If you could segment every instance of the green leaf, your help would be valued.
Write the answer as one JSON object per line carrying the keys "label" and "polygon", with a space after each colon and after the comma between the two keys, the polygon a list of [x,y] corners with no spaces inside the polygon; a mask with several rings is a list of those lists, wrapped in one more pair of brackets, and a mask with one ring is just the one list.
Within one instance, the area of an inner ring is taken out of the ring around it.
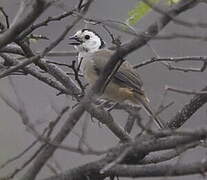
{"label": "green leaf", "polygon": [[[138,21],[152,10],[152,8],[142,1],[141,1],[139,2],[138,2],[134,8],[128,12],[129,18],[127,20],[128,24],[131,25],[135,25]],[[170,5],[178,3],[181,0],[168,0],[164,1],[167,2],[167,5]],[[147,0],[152,4],[156,4],[160,2],[162,0]]]}
{"label": "green leaf", "polygon": [[[144,16],[151,11],[151,7],[146,4],[145,3],[141,1],[142,2],[137,3],[136,7],[130,11],[129,12],[128,14],[129,16],[128,20],[127,20],[130,25],[134,25]],[[155,4],[159,2],[161,0],[149,0],[150,3]]]}

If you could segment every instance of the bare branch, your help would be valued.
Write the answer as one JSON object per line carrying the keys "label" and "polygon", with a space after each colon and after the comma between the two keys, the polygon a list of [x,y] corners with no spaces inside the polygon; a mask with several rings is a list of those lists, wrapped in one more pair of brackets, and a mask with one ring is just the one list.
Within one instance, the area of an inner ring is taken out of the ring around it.
{"label": "bare branch", "polygon": [[200,144],[200,142],[193,142],[192,144],[188,144],[183,146],[178,147],[172,150],[166,151],[168,152],[163,152],[163,153],[158,155],[156,154],[149,155],[145,157],[145,158],[140,161],[139,160],[139,164],[149,164],[162,162],[170,160],[177,157],[183,153],[184,152],[192,148],[194,148]]}
{"label": "bare branch", "polygon": [[73,14],[74,13],[72,12],[76,10],[70,10],[70,11],[64,13],[60,15],[53,17],[49,17],[45,20],[37,24],[31,26],[23,32],[22,31],[22,35],[21,33],[16,40],[18,41],[21,40],[34,31],[34,30],[43,26],[47,26],[50,22],[57,21],[59,21],[66,17],[67,17]]}
{"label": "bare branch", "polygon": [[17,160],[27,153],[38,141],[39,140],[36,140],[33,142],[26,148],[20,153],[17,155],[9,159],[5,162],[0,165],[0,169],[4,168],[5,167],[9,164]]}
{"label": "bare branch", "polygon": [[174,164],[169,164],[149,165],[140,166],[126,165],[118,165],[115,167],[111,169],[106,173],[108,176],[112,176],[115,175],[121,177],[134,177],[132,178],[139,177],[159,177],[163,176],[167,177],[178,176],[190,175],[197,174],[202,174],[206,171],[207,167],[207,162],[205,158],[203,161],[198,161],[190,163],[179,163],[179,164],[175,166]]}
{"label": "bare branch", "polygon": [[[207,103],[207,94],[197,94],[199,95],[195,95],[191,100],[190,98],[190,102],[185,104],[183,108],[172,118],[168,121],[166,127],[173,129],[181,127],[194,113],[206,103]],[[207,86],[200,91],[207,91]]]}
{"label": "bare branch", "polygon": [[207,91],[195,91],[191,90],[181,89],[169,86],[165,86],[165,90],[168,91],[176,92],[179,93],[189,95],[207,95]]}
{"label": "bare branch", "polygon": [[9,53],[23,55],[24,57],[24,51],[23,53],[22,49],[17,46],[12,45],[8,45],[0,49],[0,52],[3,53]]}
{"label": "bare branch", "polygon": [[[207,27],[207,24],[206,23],[198,22],[195,23],[186,21],[187,20],[183,20],[177,17],[175,17],[170,14],[166,11],[165,11],[157,6],[158,5],[153,4],[148,0],[141,0],[149,6],[154,10],[162,15],[167,16],[175,23],[183,26],[192,27],[197,27],[195,26],[205,28]],[[196,4],[192,4],[192,8],[193,7],[200,2],[196,0],[193,2]]]}
{"label": "bare branch", "polygon": [[[32,165],[28,170],[23,176],[21,179],[22,180],[26,180],[30,179],[31,180],[35,179],[35,178],[41,169],[47,161],[53,154],[57,148],[57,147],[52,146],[50,145],[46,145],[46,146],[44,149],[35,160]],[[73,111],[68,118],[62,127],[58,134],[57,134],[52,142],[56,144],[61,144],[61,143],[71,131],[75,125],[77,123],[84,112],[84,108],[82,106],[78,106],[77,108],[73,110]],[[67,33],[73,26],[68,26],[62,35],[47,48],[42,52],[46,54],[54,47],[54,46],[64,38]],[[85,14],[87,11],[90,5],[93,1],[92,0],[88,0],[86,5],[83,10],[83,14]],[[81,19],[79,18],[78,17],[77,21],[74,21],[74,25]],[[69,85],[69,89],[70,87],[71,89],[71,85]],[[67,88],[68,86],[68,85],[66,86]],[[77,87],[76,90],[78,89]]]}
{"label": "bare branch", "polygon": [[[46,162],[53,154],[54,152],[57,148],[56,146],[52,146],[48,144],[48,145],[45,146],[44,149],[37,157],[30,168],[29,169],[23,176],[21,179],[22,180],[34,179],[37,175],[39,171],[40,171],[42,167]],[[80,106],[79,106],[71,112],[70,115],[62,127],[59,133],[57,134],[52,142],[53,143],[59,145],[71,131],[80,118],[84,111],[84,108]]]}
{"label": "bare branch", "polygon": [[157,62],[174,62],[178,63],[176,62],[189,61],[196,61],[200,62],[207,63],[207,57],[205,56],[186,56],[182,57],[154,57],[148,60],[146,60],[141,63],[137,65],[132,66],[136,69],[137,68],[139,68],[146,65]]}
{"label": "bare branch", "polygon": [[33,57],[32,57],[27,60],[23,61],[24,62],[19,63],[15,66],[11,67],[7,70],[3,71],[5,72],[0,73],[0,79],[5,77],[18,70],[25,67],[26,66],[40,59],[40,56],[38,55]]}
{"label": "bare branch", "polygon": [[63,51],[51,51],[45,56],[50,57],[58,57],[67,56],[65,57],[72,56],[77,56],[77,52],[73,52]]}
{"label": "bare branch", "polygon": [[[112,153],[106,157],[101,159],[97,161],[92,162],[64,172],[56,176],[48,177],[43,180],[61,180],[65,179],[78,180],[85,180],[87,175],[89,179],[89,177],[98,179],[102,177],[113,176],[119,176],[123,177],[125,173],[125,175],[132,178],[131,173],[137,175],[133,177],[141,176],[142,177],[151,177],[151,174],[148,172],[158,172],[162,171],[159,176],[172,175],[174,174],[167,174],[168,170],[172,167],[176,168],[176,172],[180,172],[180,175],[186,175],[177,169],[181,167],[172,165],[164,170],[162,170],[166,164],[162,165],[153,165],[139,166],[128,165],[124,164],[131,161],[131,163],[135,160],[134,164],[139,162],[143,157],[143,153],[148,154],[149,152],[153,152],[163,150],[177,148],[175,147],[186,145],[190,143],[197,142],[202,139],[206,137],[206,129],[198,129],[200,130],[193,131],[190,136],[186,135],[182,136],[171,136],[170,138],[166,137],[160,138],[153,138],[152,136],[138,137],[132,146],[133,148],[128,153],[132,155],[131,159],[130,158],[126,156],[122,163],[125,165],[116,165],[104,173],[106,174],[100,174],[100,170],[115,159],[121,155],[119,154],[123,152],[124,148],[128,149],[130,145],[129,143],[118,146],[113,150],[111,151]],[[192,171],[195,170],[194,173],[200,173],[201,168],[206,171],[206,164],[200,162],[199,167],[199,171],[195,168],[198,166],[193,166],[189,173],[193,174]],[[134,172],[130,170],[134,168]],[[185,167],[186,170],[189,169]],[[124,171],[122,175],[122,171]],[[156,175],[155,173],[152,175]],[[194,165],[194,163],[191,164]]]}
{"label": "bare branch", "polygon": [[9,22],[9,18],[7,14],[3,8],[4,7],[0,7],[0,11],[1,11],[5,18],[6,24],[6,28],[8,29],[10,25]]}
{"label": "bare branch", "polygon": [[[0,49],[11,42],[15,40],[16,36],[21,33],[21,32],[32,24],[40,15],[49,5],[49,4],[44,1],[46,0],[34,0],[36,1],[32,1],[32,7],[27,7],[30,6],[31,6],[31,4],[27,2],[27,3],[24,1],[20,1],[22,2],[18,14],[8,30],[6,31],[2,34],[0,34]],[[25,12],[26,11],[28,12],[26,15]],[[30,9],[29,13],[28,11],[28,9]],[[20,18],[17,18],[21,16],[21,20]]]}

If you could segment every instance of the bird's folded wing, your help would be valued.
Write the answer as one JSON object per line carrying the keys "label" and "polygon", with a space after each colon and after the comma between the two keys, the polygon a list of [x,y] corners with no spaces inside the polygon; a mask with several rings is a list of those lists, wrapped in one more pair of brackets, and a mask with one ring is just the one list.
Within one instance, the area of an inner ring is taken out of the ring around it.
{"label": "bird's folded wing", "polygon": [[[118,84],[122,87],[126,87],[130,88],[138,93],[143,94],[142,86],[143,84],[141,79],[139,75],[133,67],[126,61],[125,61],[114,75],[112,79],[113,82]],[[110,58],[113,53],[113,51],[109,50],[101,50],[94,53],[92,58],[94,61],[94,68],[98,75],[102,72],[104,67]]]}

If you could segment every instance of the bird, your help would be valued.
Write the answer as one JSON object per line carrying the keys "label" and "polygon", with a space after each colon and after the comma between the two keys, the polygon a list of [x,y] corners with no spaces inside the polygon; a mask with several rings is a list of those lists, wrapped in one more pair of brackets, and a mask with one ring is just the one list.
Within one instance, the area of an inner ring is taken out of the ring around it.
{"label": "bird", "polygon": [[[69,44],[74,46],[78,53],[78,60],[79,68],[84,77],[89,84],[93,85],[99,77],[103,70],[106,64],[115,51],[110,49],[106,47],[106,43],[104,41],[98,33],[91,29],[82,29],[77,31],[74,35],[70,36],[69,38],[71,42]],[[143,87],[143,83],[138,73],[128,61],[124,61],[117,71],[113,76],[107,86],[106,86],[101,98],[109,100],[116,102],[121,102],[128,101],[136,105],[142,105],[147,114],[152,117],[159,129],[164,128],[164,126],[160,119],[156,116],[149,104],[149,100],[144,91]]]}

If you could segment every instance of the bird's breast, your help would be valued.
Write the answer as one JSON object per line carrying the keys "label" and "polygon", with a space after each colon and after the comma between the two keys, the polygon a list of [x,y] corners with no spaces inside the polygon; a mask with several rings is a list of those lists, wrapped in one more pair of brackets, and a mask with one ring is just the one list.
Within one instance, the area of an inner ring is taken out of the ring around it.
{"label": "bird's breast", "polygon": [[[104,92],[101,97],[106,99],[113,100],[119,102],[121,102],[127,99],[130,99],[133,95],[133,94],[132,90],[128,88],[122,87],[118,84],[114,82],[113,83],[113,79],[107,86],[104,91]],[[94,63],[93,60],[89,59],[85,59],[83,58],[81,63],[82,71],[83,75],[90,85],[93,85],[96,81],[98,79],[99,75],[95,69]]]}
{"label": "bird's breast", "polygon": [[94,64],[93,60],[88,60],[87,58],[87,60],[83,58],[81,64],[80,68],[85,78],[90,84],[94,84],[98,77],[98,75],[94,68]]}

